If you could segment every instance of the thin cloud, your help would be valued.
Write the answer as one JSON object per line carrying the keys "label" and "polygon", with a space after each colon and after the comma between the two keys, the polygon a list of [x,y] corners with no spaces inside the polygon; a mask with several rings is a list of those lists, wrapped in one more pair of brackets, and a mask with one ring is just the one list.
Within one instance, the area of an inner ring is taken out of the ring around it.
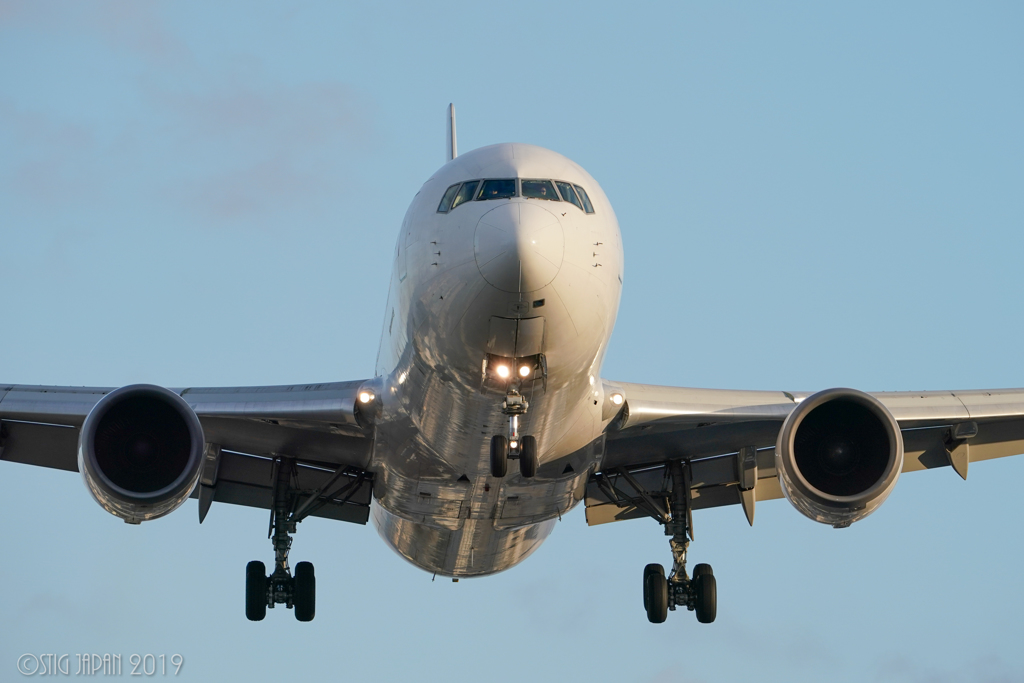
{"label": "thin cloud", "polygon": [[0,98],[0,140],[6,150],[6,172],[0,183],[17,196],[33,201],[50,204],[70,200],[76,200],[96,189],[96,178],[90,171],[90,156],[96,149],[93,130],[81,125],[53,119],[39,112],[31,112],[18,108],[8,99]]}
{"label": "thin cloud", "polygon": [[127,0],[103,0],[88,3],[60,2],[41,0],[0,0],[0,27],[28,26],[37,31],[62,35],[91,35],[112,48],[126,50],[146,58],[164,61],[186,58],[191,54],[186,45],[172,34],[160,13],[158,3]]}
{"label": "thin cloud", "polygon": [[332,142],[359,139],[360,118],[354,105],[356,98],[351,90],[342,84],[326,82],[260,88],[236,83],[231,83],[213,88],[209,93],[157,94],[157,100],[179,116],[187,131],[196,141],[237,142],[247,144],[258,142],[265,146],[294,149],[298,154]]}
{"label": "thin cloud", "polygon": [[347,159],[368,147],[370,136],[360,97],[344,84],[327,82],[257,87],[236,82],[211,86],[204,92],[172,92],[149,90],[153,104],[169,116],[169,134],[195,155],[194,168],[204,169],[197,176],[183,180],[171,194],[182,197],[186,204],[206,216],[222,220],[244,219],[338,195],[347,182],[348,170]]}
{"label": "thin cloud", "polygon": [[316,174],[298,171],[288,159],[276,158],[261,161],[203,181],[195,185],[189,194],[196,208],[214,217],[226,220],[233,220],[263,213],[273,207],[307,198],[313,198],[326,187]]}

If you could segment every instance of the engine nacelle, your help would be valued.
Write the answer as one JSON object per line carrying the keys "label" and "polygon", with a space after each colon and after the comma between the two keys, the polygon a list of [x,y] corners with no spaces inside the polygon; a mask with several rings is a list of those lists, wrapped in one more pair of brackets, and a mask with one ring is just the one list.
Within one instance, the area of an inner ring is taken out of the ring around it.
{"label": "engine nacelle", "polygon": [[90,493],[104,509],[130,523],[138,523],[161,517],[180,507],[191,494],[200,476],[205,441],[202,427],[194,411],[180,396],[162,387],[139,384],[120,388],[103,397],[92,409],[84,422],[79,439],[78,465]]}
{"label": "engine nacelle", "polygon": [[783,493],[795,508],[810,519],[837,527],[846,527],[870,514],[884,502],[895,485],[903,465],[903,441],[899,426],[889,411],[874,397],[853,389],[836,388],[818,392],[801,401],[784,422],[776,443],[776,468]]}

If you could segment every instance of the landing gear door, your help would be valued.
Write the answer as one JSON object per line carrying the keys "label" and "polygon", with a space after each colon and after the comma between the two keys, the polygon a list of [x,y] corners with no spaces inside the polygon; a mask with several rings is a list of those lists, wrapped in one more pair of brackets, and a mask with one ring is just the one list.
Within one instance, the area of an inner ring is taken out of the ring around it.
{"label": "landing gear door", "polygon": [[490,322],[487,346],[488,352],[494,355],[511,358],[515,356],[515,352],[517,325],[517,320],[513,319],[497,317],[491,317]]}
{"label": "landing gear door", "polygon": [[487,351],[493,355],[511,358],[522,358],[541,354],[543,350],[544,326],[544,317],[521,319],[495,317],[490,317]]}
{"label": "landing gear door", "polygon": [[515,354],[516,357],[526,357],[538,355],[543,352],[544,322],[543,316],[534,318],[520,319],[518,322],[518,327],[517,342]]}

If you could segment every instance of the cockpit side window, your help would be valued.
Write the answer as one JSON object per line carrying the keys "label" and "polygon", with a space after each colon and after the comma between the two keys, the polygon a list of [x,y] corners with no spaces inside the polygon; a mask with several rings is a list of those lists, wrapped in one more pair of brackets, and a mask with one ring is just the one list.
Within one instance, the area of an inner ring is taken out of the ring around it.
{"label": "cockpit side window", "polygon": [[564,200],[570,202],[582,210],[583,210],[583,206],[576,194],[571,184],[565,182],[557,181],[555,182],[563,199]]}
{"label": "cockpit side window", "polygon": [[521,184],[522,196],[526,198],[533,198],[560,201],[555,189],[553,183],[549,180],[522,179]]}
{"label": "cockpit side window", "polygon": [[514,197],[516,194],[516,180],[513,178],[509,179],[491,179],[483,181],[481,190],[477,197],[478,200],[500,199]]}
{"label": "cockpit side window", "polygon": [[453,200],[451,208],[454,209],[459,205],[472,199],[475,191],[480,181],[471,181],[463,183],[463,184]]}
{"label": "cockpit side window", "polygon": [[461,184],[456,184],[449,187],[446,191],[438,207],[437,212],[444,213],[448,212],[452,206],[452,202]]}
{"label": "cockpit side window", "polygon": [[575,188],[579,196],[583,203],[583,207],[586,213],[590,214],[595,213],[593,206],[585,190],[579,185],[574,185]]}

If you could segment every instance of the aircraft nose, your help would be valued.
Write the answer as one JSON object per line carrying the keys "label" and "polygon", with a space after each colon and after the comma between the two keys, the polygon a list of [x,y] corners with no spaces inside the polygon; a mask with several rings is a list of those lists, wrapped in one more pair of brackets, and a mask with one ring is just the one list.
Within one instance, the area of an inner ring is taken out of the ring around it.
{"label": "aircraft nose", "polygon": [[505,292],[525,292],[537,290],[549,284],[557,274],[562,264],[564,245],[563,229],[556,216],[537,204],[522,202],[510,202],[502,204],[483,215],[477,224],[474,243],[476,262],[480,273],[488,283]]}

